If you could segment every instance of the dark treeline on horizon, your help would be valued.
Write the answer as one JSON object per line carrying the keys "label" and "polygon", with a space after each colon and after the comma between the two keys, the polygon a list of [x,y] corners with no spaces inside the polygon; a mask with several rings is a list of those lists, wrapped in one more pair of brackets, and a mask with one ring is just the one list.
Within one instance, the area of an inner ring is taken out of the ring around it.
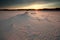
{"label": "dark treeline on horizon", "polygon": [[[36,9],[0,9],[0,11],[35,11]],[[60,8],[49,9],[45,8],[43,9],[37,9],[39,11],[60,11]]]}

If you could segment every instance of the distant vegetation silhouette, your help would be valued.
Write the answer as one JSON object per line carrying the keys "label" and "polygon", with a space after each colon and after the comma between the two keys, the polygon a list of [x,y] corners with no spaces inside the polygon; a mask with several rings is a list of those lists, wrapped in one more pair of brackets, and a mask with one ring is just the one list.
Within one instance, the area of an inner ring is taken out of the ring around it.
{"label": "distant vegetation silhouette", "polygon": [[[0,11],[35,11],[36,9],[0,9]],[[45,8],[43,9],[37,9],[39,11],[60,11],[60,8],[55,8],[51,9]]]}

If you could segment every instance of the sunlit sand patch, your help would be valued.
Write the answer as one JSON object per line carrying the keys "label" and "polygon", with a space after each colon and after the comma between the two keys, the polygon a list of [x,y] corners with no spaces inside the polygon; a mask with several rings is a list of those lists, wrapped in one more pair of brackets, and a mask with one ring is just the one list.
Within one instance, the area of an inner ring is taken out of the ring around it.
{"label": "sunlit sand patch", "polygon": [[36,10],[35,12],[29,12],[29,16],[36,19],[36,18],[40,19],[44,19],[48,17],[48,14],[46,13],[47,14],[41,13],[40,12]]}

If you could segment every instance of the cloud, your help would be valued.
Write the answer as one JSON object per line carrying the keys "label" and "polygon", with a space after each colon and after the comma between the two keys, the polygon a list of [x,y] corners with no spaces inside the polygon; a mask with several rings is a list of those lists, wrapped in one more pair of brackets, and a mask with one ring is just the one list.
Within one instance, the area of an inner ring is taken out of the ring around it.
{"label": "cloud", "polygon": [[57,3],[58,5],[57,6],[60,4],[59,2],[58,4],[59,1],[60,2],[60,0],[0,0],[0,8],[2,8],[12,6],[16,6],[20,5],[21,6],[25,5],[29,5],[33,3],[46,4],[44,3],[48,4],[46,3],[52,3],[57,2]]}

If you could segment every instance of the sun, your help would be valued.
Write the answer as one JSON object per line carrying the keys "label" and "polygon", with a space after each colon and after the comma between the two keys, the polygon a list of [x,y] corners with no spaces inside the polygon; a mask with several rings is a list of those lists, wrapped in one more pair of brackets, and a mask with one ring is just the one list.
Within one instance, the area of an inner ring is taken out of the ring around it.
{"label": "sun", "polygon": [[21,9],[43,9],[44,6],[39,4],[31,4],[33,5],[26,6]]}
{"label": "sun", "polygon": [[42,6],[36,4],[34,5],[29,6],[33,9],[40,9],[41,7]]}

